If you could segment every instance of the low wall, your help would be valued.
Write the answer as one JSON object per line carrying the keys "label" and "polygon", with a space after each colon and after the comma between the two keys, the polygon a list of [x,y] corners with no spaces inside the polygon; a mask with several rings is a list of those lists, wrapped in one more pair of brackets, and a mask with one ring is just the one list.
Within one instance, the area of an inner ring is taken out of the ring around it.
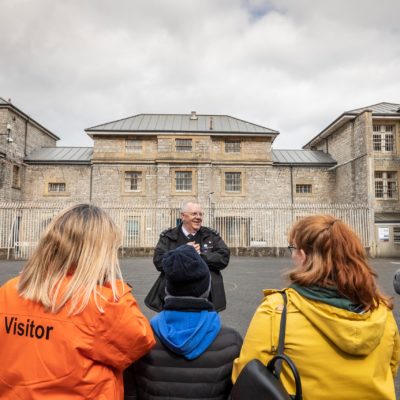
{"label": "low wall", "polygon": [[[289,250],[285,247],[230,247],[231,255],[234,256],[267,257],[275,257],[290,256]],[[154,253],[154,248],[141,247],[133,248],[123,248],[119,249],[119,258],[140,257],[152,257]],[[7,260],[7,248],[0,248],[0,259]],[[23,259],[19,257],[16,257],[14,249],[10,249],[10,260]],[[370,249],[366,248],[368,256],[370,256]]]}
{"label": "low wall", "polygon": [[[285,247],[276,248],[274,247],[230,247],[231,255],[234,256],[252,256],[256,257],[273,256],[282,256],[289,255],[288,249]],[[137,247],[139,248],[126,248],[120,249],[119,253],[120,257],[128,257],[153,256],[154,250],[155,249],[151,248]]]}

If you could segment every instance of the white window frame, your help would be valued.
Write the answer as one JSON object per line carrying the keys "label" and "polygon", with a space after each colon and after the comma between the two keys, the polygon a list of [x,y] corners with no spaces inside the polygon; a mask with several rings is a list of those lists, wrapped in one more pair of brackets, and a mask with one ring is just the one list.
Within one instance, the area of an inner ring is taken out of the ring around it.
{"label": "white window frame", "polygon": [[379,124],[373,124],[373,141],[372,146],[374,152],[385,153],[393,153],[395,150],[395,125]]}
{"label": "white window frame", "polygon": [[175,186],[175,192],[179,192],[179,193],[183,192],[187,192],[191,193],[193,189],[193,171],[185,170],[187,171],[181,170],[179,171],[175,171],[174,177],[175,183],[174,188]]}
{"label": "white window frame", "polygon": [[397,181],[398,177],[396,171],[375,171],[374,176],[374,189],[375,199],[380,200],[396,200],[398,197],[398,183]]}
{"label": "white window frame", "polygon": [[224,188],[225,193],[242,193],[243,187],[243,177],[242,172],[234,171],[227,171],[225,172],[224,173]]}

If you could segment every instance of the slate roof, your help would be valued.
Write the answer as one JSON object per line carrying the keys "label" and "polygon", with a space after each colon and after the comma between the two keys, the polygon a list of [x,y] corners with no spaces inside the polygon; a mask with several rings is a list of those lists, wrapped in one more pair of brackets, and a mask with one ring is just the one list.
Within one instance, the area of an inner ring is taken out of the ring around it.
{"label": "slate roof", "polygon": [[329,136],[332,132],[334,130],[338,128],[348,121],[352,120],[359,114],[367,110],[372,110],[372,117],[390,117],[398,119],[400,118],[400,104],[396,103],[381,102],[376,104],[344,112],[317,135],[304,145],[302,149],[307,148],[318,142],[320,138],[325,138]]}
{"label": "slate roof", "polygon": [[266,134],[276,136],[280,133],[275,130],[225,115],[200,115],[196,114],[196,119],[192,119],[190,114],[141,114],[84,129],[88,134],[111,133],[125,133],[129,132],[148,133],[170,132],[172,133],[183,132],[187,133],[242,134]]}
{"label": "slate roof", "polygon": [[377,104],[349,111],[344,112],[344,114],[358,114],[362,112],[367,110],[371,110],[374,116],[375,115],[396,115],[400,116],[400,104],[383,102]]}
{"label": "slate roof", "polygon": [[336,165],[336,161],[328,154],[322,151],[304,150],[280,150],[272,149],[272,160],[274,165],[294,165],[298,166],[302,165],[307,166],[321,166],[330,167]]}
{"label": "slate roof", "polygon": [[92,159],[93,151],[93,147],[43,147],[35,150],[26,157],[24,161],[29,164],[90,164]]}

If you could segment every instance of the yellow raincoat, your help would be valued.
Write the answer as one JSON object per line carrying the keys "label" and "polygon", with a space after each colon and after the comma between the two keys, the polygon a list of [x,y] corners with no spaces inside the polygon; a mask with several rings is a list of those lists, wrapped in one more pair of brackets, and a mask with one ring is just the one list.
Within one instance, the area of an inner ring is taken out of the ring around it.
{"label": "yellow raincoat", "polygon": [[[366,399],[375,400],[395,399],[394,378],[397,372],[400,355],[399,333],[393,314],[386,306],[382,305],[372,312],[358,314],[320,302],[307,299],[289,287],[286,291],[288,299],[287,321],[284,352],[294,361],[301,375],[304,400],[334,400]],[[232,379],[234,383],[242,369],[252,358],[258,358],[265,364],[275,355],[278,344],[281,314],[283,306],[283,297],[275,290],[264,290],[266,296],[254,315],[247,332],[240,355],[234,362]],[[284,363],[281,379],[290,394],[295,392],[293,379],[289,369]]]}

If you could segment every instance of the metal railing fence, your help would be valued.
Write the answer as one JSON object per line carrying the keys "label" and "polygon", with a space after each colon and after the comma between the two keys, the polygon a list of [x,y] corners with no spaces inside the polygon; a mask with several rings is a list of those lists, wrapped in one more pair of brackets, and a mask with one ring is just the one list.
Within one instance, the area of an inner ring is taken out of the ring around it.
{"label": "metal railing fence", "polygon": [[[203,225],[217,229],[229,247],[257,247],[278,248],[287,247],[287,233],[294,222],[304,216],[314,214],[328,214],[333,215],[347,223],[356,231],[365,247],[370,246],[369,213],[368,205],[358,204],[272,204],[224,203],[213,203],[204,207]],[[0,202],[0,249],[6,249],[8,258],[25,259],[29,257],[37,243],[42,233],[52,219],[59,211],[73,203],[11,202]],[[160,232],[170,227],[176,226],[179,221],[180,209],[180,204],[166,203],[133,202],[123,204],[107,203],[97,204],[106,210],[121,229],[123,234],[122,254],[124,249],[141,248],[153,248],[157,242]]]}

